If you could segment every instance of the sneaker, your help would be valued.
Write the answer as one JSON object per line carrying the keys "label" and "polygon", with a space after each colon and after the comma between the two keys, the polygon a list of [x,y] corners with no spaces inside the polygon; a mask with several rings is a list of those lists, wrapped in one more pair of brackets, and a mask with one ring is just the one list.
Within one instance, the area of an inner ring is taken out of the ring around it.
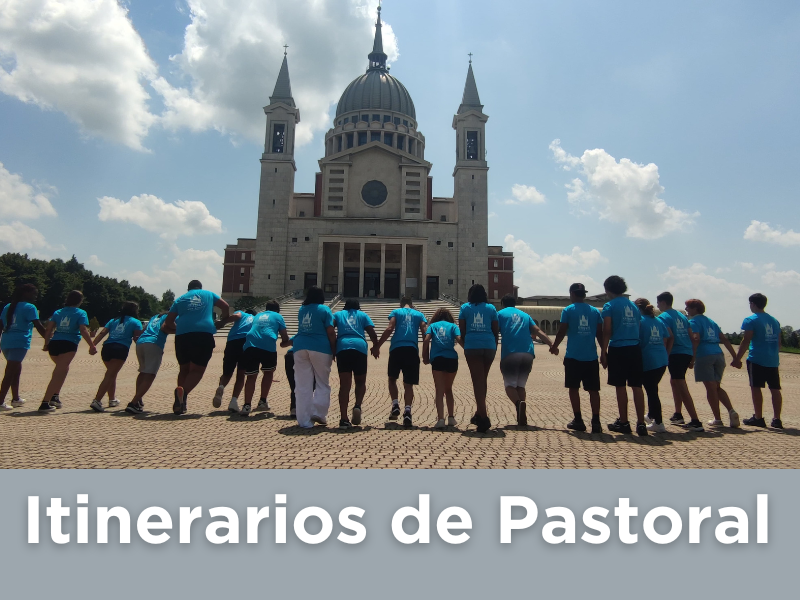
{"label": "sneaker", "polygon": [[359,425],[361,422],[361,414],[362,410],[360,406],[354,406],[352,413],[352,425]]}
{"label": "sneaker", "polygon": [[392,420],[397,420],[401,413],[400,406],[399,408],[399,403],[393,401],[392,405],[389,419]]}
{"label": "sneaker", "polygon": [[648,435],[648,427],[643,423],[639,423],[641,424],[637,424],[636,431],[637,435],[641,436],[639,437],[644,437]]}
{"label": "sneaker", "polygon": [[447,419],[447,426],[450,427],[456,427],[457,425],[457,421],[455,417],[451,416],[450,415]]}
{"label": "sneaker", "polygon": [[181,413],[179,414],[186,414],[188,411],[187,403],[187,399],[185,398],[184,398],[181,404]]}
{"label": "sneaker", "polygon": [[11,405],[13,407],[22,407],[26,402],[27,401],[21,398],[17,398],[12,400]]}
{"label": "sneaker", "polygon": [[703,432],[704,430],[702,422],[698,420],[692,420],[687,424],[686,423],[685,428],[691,431],[699,432]]}
{"label": "sneaker", "polygon": [[754,415],[750,418],[743,419],[743,423],[748,426],[752,426],[766,428],[766,423],[764,418],[758,418]]}
{"label": "sneaker", "polygon": [[118,399],[114,398],[116,399],[110,399],[109,402],[109,408],[111,408],[119,406],[120,403]]}
{"label": "sneaker", "polygon": [[775,418],[773,418],[771,422],[771,427],[774,428],[779,429],[783,429],[783,427],[781,419]]}
{"label": "sneaker", "polygon": [[434,427],[436,429],[443,429],[447,426],[446,425],[445,419],[438,419]]}
{"label": "sneaker", "polygon": [[729,410],[730,428],[740,428],[740,419],[738,413],[734,410]]}
{"label": "sneaker", "polygon": [[327,419],[322,417],[315,416],[311,416],[311,419],[313,423],[324,425],[327,425]]}
{"label": "sneaker", "polygon": [[654,419],[648,414],[649,415],[646,415],[644,419],[646,424],[649,425],[653,423],[654,423]]}
{"label": "sneaker", "polygon": [[591,428],[592,426],[591,434],[599,434],[603,432],[602,427],[599,416],[593,416],[591,422]]}
{"label": "sneaker", "polygon": [[676,413],[672,414],[674,415],[669,419],[671,423],[671,424],[678,425],[684,424],[685,422],[684,418],[681,413]]}
{"label": "sneaker", "polygon": [[268,403],[267,399],[263,398],[261,399],[260,399],[257,406],[255,410],[258,411],[269,411],[270,409],[269,403]]}
{"label": "sneaker", "polygon": [[182,408],[184,393],[183,387],[177,386],[174,391],[174,401],[172,410],[175,415],[179,415],[182,414]]}
{"label": "sneaker", "polygon": [[627,434],[631,434],[632,432],[631,427],[629,422],[623,422],[618,418],[614,423],[608,424],[608,429],[613,432]]}
{"label": "sneaker", "polygon": [[403,416],[403,426],[406,427],[411,427],[412,425],[412,417],[411,410],[405,410]]}
{"label": "sneaker", "polygon": [[0,411],[10,411],[12,410],[12,406],[8,405],[5,401],[2,403],[0,403]]}
{"label": "sneaker", "polygon": [[62,407],[62,403],[60,400],[59,394],[58,396],[57,394],[50,398],[49,405],[55,409],[61,409]]}
{"label": "sneaker", "polygon": [[251,404],[244,404],[238,414],[244,417],[248,417],[251,412],[252,408]]}
{"label": "sneaker", "polygon": [[518,426],[526,427],[528,423],[527,421],[526,408],[526,403],[524,400],[519,402],[517,409],[517,422]]}
{"label": "sneaker", "polygon": [[475,425],[477,426],[479,421],[479,416],[477,412],[476,412],[470,420],[470,424]]}
{"label": "sneaker", "polygon": [[565,426],[569,429],[581,432],[585,432],[586,428],[585,424],[581,418],[575,418],[569,423]]}
{"label": "sneaker", "polygon": [[477,424],[477,432],[483,433],[487,432],[491,427],[491,422],[489,416],[483,417],[478,416],[477,419],[478,423]]}
{"label": "sneaker", "polygon": [[234,398],[233,397],[229,404],[228,411],[231,412],[236,413],[240,412],[240,409],[238,404],[238,400]]}
{"label": "sneaker", "polygon": [[143,411],[143,403],[141,404],[132,401],[125,407],[125,412],[132,414],[141,414]]}
{"label": "sneaker", "polygon": [[90,405],[90,408],[94,410],[96,412],[104,412],[105,409],[103,407],[100,401],[101,400],[94,399]]}
{"label": "sneaker", "polygon": [[721,427],[725,424],[720,420],[714,419],[710,419],[707,423],[708,426],[713,427]]}
{"label": "sneaker", "polygon": [[666,433],[666,426],[662,423],[657,423],[653,422],[647,426],[647,430],[652,433]]}
{"label": "sneaker", "polygon": [[351,422],[346,418],[341,418],[339,424],[339,428],[342,429],[349,429],[353,426]]}
{"label": "sneaker", "polygon": [[296,417],[296,409],[295,407],[291,407],[290,410],[290,416],[292,417]]}
{"label": "sneaker", "polygon": [[214,408],[218,408],[221,406],[223,394],[224,394],[225,386],[219,385],[212,400],[212,404]]}
{"label": "sneaker", "polygon": [[38,410],[40,412],[46,413],[53,412],[57,409],[53,406],[52,406],[51,402],[42,402]]}

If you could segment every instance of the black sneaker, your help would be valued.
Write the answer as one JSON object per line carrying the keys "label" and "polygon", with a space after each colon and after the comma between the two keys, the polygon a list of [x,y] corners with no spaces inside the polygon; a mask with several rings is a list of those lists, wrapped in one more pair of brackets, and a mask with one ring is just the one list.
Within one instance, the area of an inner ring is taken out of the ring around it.
{"label": "black sneaker", "polygon": [[488,416],[485,417],[477,416],[477,431],[480,433],[484,433],[488,431],[491,427],[491,422]]}
{"label": "black sneaker", "polygon": [[603,432],[602,426],[600,421],[599,416],[593,416],[591,422],[592,429],[591,432],[593,434],[599,434]]}
{"label": "black sneaker", "polygon": [[779,429],[783,429],[782,421],[781,420],[777,418],[773,418],[771,422],[771,427],[774,428]]}
{"label": "black sneaker", "polygon": [[392,406],[389,419],[392,420],[397,420],[401,413],[400,406],[399,408],[399,403],[392,403]]}
{"label": "black sneaker", "polygon": [[43,401],[40,406],[38,410],[39,412],[48,413],[53,412],[57,409],[56,408],[52,406],[49,402]]}
{"label": "black sneaker", "polygon": [[704,428],[702,422],[699,420],[692,420],[684,426],[688,430],[698,432],[703,432]]}
{"label": "black sneaker", "polygon": [[353,427],[352,423],[346,418],[341,418],[339,424],[339,428],[342,429],[348,429]]}
{"label": "black sneaker", "polygon": [[681,413],[676,412],[673,415],[669,420],[671,424],[678,425],[684,424],[685,422],[684,418]]}
{"label": "black sneaker", "polygon": [[174,414],[178,415],[182,414],[182,410],[184,391],[182,387],[176,387],[174,391],[174,401],[172,409]]}
{"label": "black sneaker", "polygon": [[743,422],[746,425],[750,426],[766,428],[766,423],[764,418],[756,418],[754,414],[751,418],[744,419]]}
{"label": "black sneaker", "polygon": [[623,422],[618,418],[614,423],[608,424],[608,429],[613,432],[627,434],[631,434],[632,432],[631,427],[629,422]]}
{"label": "black sneaker", "polygon": [[470,424],[475,425],[477,426],[479,421],[479,416],[477,412],[476,412],[470,420]]}
{"label": "black sneaker", "polygon": [[517,422],[518,426],[526,427],[528,424],[526,412],[526,403],[524,400],[519,402],[517,409]]}
{"label": "black sneaker", "polygon": [[132,414],[141,414],[143,411],[143,403],[139,403],[132,401],[125,407],[125,412]]}
{"label": "black sneaker", "polygon": [[50,406],[56,409],[60,409],[62,408],[62,404],[60,400],[60,398],[58,394],[56,394],[51,397],[49,404]]}
{"label": "black sneaker", "polygon": [[184,398],[181,404],[181,410],[180,414],[186,414],[188,410],[187,405],[187,400]]}
{"label": "black sneaker", "polygon": [[637,435],[641,436],[639,437],[644,437],[648,435],[647,426],[643,423],[639,423],[641,424],[637,424],[636,431]]}
{"label": "black sneaker", "polygon": [[585,432],[586,428],[585,424],[582,419],[578,418],[574,418],[571,422],[567,424],[567,428],[573,430],[581,432]]}
{"label": "black sneaker", "polygon": [[406,410],[404,411],[403,418],[403,426],[406,427],[411,427],[412,425],[412,417],[411,410]]}

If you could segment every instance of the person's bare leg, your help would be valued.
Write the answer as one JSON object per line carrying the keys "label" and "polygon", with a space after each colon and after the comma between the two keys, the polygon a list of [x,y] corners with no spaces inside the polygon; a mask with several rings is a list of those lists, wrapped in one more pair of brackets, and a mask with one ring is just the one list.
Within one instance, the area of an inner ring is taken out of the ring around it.
{"label": "person's bare leg", "polygon": [[139,373],[136,381],[134,401],[139,402],[143,402],[143,397],[151,387],[156,377],[156,374]]}
{"label": "person's bare leg", "polygon": [[397,379],[389,378],[388,381],[388,388],[390,396],[390,400],[393,402],[398,399],[399,402],[399,392],[397,383]]}
{"label": "person's bare leg", "polygon": [[[234,385],[232,392],[232,397],[237,398],[239,397],[241,393],[244,386],[245,380],[245,374],[243,369],[237,367],[236,373],[236,377]],[[262,380],[262,386],[263,384],[263,378]]]}
{"label": "person's bare leg", "polygon": [[514,405],[516,407],[519,405],[520,399],[518,392],[518,388],[514,386],[506,386],[505,391],[508,397]]}
{"label": "person's bare leg", "polygon": [[751,387],[751,393],[753,404],[755,417],[759,419],[763,417],[763,396],[762,389],[758,387]]}
{"label": "person's bare leg", "polygon": [[245,400],[244,401],[245,404],[251,404],[255,389],[256,381],[258,377],[258,373],[246,375],[246,379],[244,387]]}
{"label": "person's bare leg", "polygon": [[363,402],[364,397],[366,392],[366,374],[362,375],[358,375],[354,376],[355,388],[355,406],[360,408]]}
{"label": "person's bare leg", "polygon": [[600,407],[600,395],[598,391],[589,391],[590,400],[590,404],[593,417],[599,417]]}
{"label": "person's bare leg", "polygon": [[774,390],[770,390],[771,392],[773,408],[774,415],[774,419],[780,420],[782,411],[782,394],[781,390],[778,389]]}
{"label": "person's bare leg", "polygon": [[578,415],[581,414],[581,405],[580,392],[579,388],[569,388],[569,397],[571,405],[574,415]]}
{"label": "person's bare leg", "polygon": [[636,412],[637,418],[637,425],[644,424],[645,408],[645,400],[643,391],[641,387],[632,387],[634,404]]}
{"label": "person's bare leg", "polygon": [[[222,374],[219,380],[219,385],[225,387],[229,383],[231,378],[232,378],[232,375],[228,375]],[[239,371],[237,368],[237,381],[238,383],[239,375]]]}
{"label": "person's bare leg", "polygon": [[703,382],[705,386],[707,395],[707,399],[713,414],[715,420],[721,420],[719,405],[719,398],[717,393],[718,387],[717,382]]}
{"label": "person's bare leg", "polygon": [[[697,421],[699,419],[694,402],[685,379],[674,381],[679,392],[679,396],[680,400],[675,400],[676,404],[680,401],[686,408],[691,420]],[[677,389],[674,386],[673,390]]]}
{"label": "person's bare leg", "polygon": [[729,411],[734,410],[732,403],[727,393],[721,386],[718,382],[718,394],[719,402]]}
{"label": "person's bare leg", "polygon": [[185,386],[186,379],[190,371],[191,363],[187,363],[179,366],[179,371],[177,379],[177,386],[181,387]]}
{"label": "person's bare leg", "polygon": [[470,372],[476,404],[476,411],[479,416],[487,417],[486,396],[486,372],[483,359],[482,357],[471,357],[467,356],[466,361]]}
{"label": "person's bare leg", "polygon": [[445,393],[448,413],[448,417],[454,417],[454,406],[453,383],[457,373],[446,373],[445,382]]}
{"label": "person's bare leg", "polygon": [[193,363],[189,363],[189,369],[184,381],[183,387],[185,395],[190,393],[201,381],[207,366],[201,366]]}
{"label": "person's bare leg", "polygon": [[444,398],[445,390],[447,385],[446,380],[448,374],[441,371],[432,371],[435,387],[435,405],[437,413],[437,419],[441,420],[444,419]]}
{"label": "person's bare leg", "polygon": [[19,381],[22,367],[22,363],[18,361],[8,361],[6,367],[3,379],[0,385],[0,403],[4,402],[7,394],[10,388],[12,394],[12,400],[19,398]]}
{"label": "person's bare leg", "polygon": [[107,393],[110,400],[114,398],[116,378],[124,363],[124,361],[119,359],[114,359],[105,363],[106,369],[105,375],[98,388],[95,398],[96,401],[100,402]]}
{"label": "person's bare leg", "polygon": [[621,386],[623,387],[616,387],[616,395],[618,404],[618,408],[620,421],[624,423],[629,422],[628,415],[628,400],[627,387]]}
{"label": "person's bare leg", "polygon": [[670,382],[673,398],[675,410],[674,408],[674,412],[678,414],[682,414],[682,407],[683,395],[680,384],[681,380],[671,379]]}
{"label": "person's bare leg", "polygon": [[270,391],[274,376],[274,371],[265,371],[262,373],[261,388],[261,398],[267,399]]}
{"label": "person's bare leg", "polygon": [[339,384],[338,399],[340,411],[340,418],[344,420],[348,420],[348,413],[349,397],[352,384],[352,372],[339,372]]}
{"label": "person's bare leg", "polygon": [[43,402],[48,402],[53,395],[59,394],[68,374],[70,364],[76,353],[72,352],[51,357],[55,365],[52,375],[44,396]]}
{"label": "person's bare leg", "polygon": [[404,382],[403,387],[404,385],[404,401],[406,407],[411,407],[413,403],[414,397],[414,389],[413,385]]}

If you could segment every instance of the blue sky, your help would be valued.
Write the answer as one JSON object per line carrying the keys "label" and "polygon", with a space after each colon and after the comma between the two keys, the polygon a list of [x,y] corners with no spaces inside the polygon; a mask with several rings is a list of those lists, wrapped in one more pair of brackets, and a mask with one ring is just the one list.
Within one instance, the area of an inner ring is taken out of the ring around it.
{"label": "blue sky", "polygon": [[[800,290],[800,205],[794,172],[799,161],[800,6],[795,3],[496,2],[388,0],[382,10],[392,72],[411,92],[433,170],[435,195],[451,196],[455,136],[450,124],[461,98],[470,51],[480,94],[487,115],[491,243],[508,245],[517,254],[516,277],[522,294],[563,293],[571,281],[584,281],[593,293],[610,273],[626,276],[633,294],[655,299],[656,293],[670,288],[678,298],[701,297],[726,331],[738,328],[752,290],[769,295],[770,309],[782,323],[800,327],[796,298]],[[255,235],[263,114],[287,42],[293,91],[302,115],[296,191],[311,191],[324,136],[344,86],[364,70],[371,43],[376,2],[364,0],[317,1],[175,0],[162,1],[8,0],[0,28],[0,251],[24,251],[39,257],[76,256],[98,273],[127,278],[156,294],[196,277],[218,287],[224,244]]]}

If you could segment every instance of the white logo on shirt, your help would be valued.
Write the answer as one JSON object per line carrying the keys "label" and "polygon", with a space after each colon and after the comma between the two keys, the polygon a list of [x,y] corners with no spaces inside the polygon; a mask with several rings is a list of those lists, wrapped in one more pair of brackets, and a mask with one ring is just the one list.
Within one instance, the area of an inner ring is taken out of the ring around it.
{"label": "white logo on shirt", "polygon": [[303,329],[310,329],[312,324],[312,317],[311,313],[306,313],[303,318],[302,321],[302,325]]}
{"label": "white logo on shirt", "polygon": [[768,338],[774,335],[773,331],[773,327],[769,324],[765,324],[765,334]]}
{"label": "white logo on shirt", "polygon": [[633,318],[634,314],[632,309],[629,305],[624,308],[624,313],[626,318]]}
{"label": "white logo on shirt", "polygon": [[188,306],[188,310],[193,311],[200,310],[203,306],[203,299],[198,295],[194,295],[190,300]]}
{"label": "white logo on shirt", "polygon": [[709,326],[707,330],[707,334],[708,338],[713,339],[715,336],[715,331],[713,327]]}
{"label": "white logo on shirt", "polygon": [[348,316],[347,321],[348,325],[354,330],[357,324],[357,317],[355,313],[353,313]]}
{"label": "white logo on shirt", "polygon": [[438,330],[438,335],[441,339],[442,338],[444,337],[446,333],[446,329],[444,327],[440,327]]}
{"label": "white logo on shirt", "polygon": [[482,330],[485,328],[483,316],[479,313],[476,313],[473,317],[472,325],[475,330]]}
{"label": "white logo on shirt", "polygon": [[677,330],[685,330],[685,326],[684,322],[680,319],[676,319],[675,321]]}
{"label": "white logo on shirt", "polygon": [[61,320],[59,324],[59,327],[64,328],[68,328],[70,325],[70,319],[68,316],[64,316]]}
{"label": "white logo on shirt", "polygon": [[125,328],[124,324],[120,323],[116,326],[114,333],[114,335],[120,335],[124,334]]}
{"label": "white logo on shirt", "polygon": [[580,317],[579,323],[579,327],[584,328],[588,328],[588,318],[584,315]]}

